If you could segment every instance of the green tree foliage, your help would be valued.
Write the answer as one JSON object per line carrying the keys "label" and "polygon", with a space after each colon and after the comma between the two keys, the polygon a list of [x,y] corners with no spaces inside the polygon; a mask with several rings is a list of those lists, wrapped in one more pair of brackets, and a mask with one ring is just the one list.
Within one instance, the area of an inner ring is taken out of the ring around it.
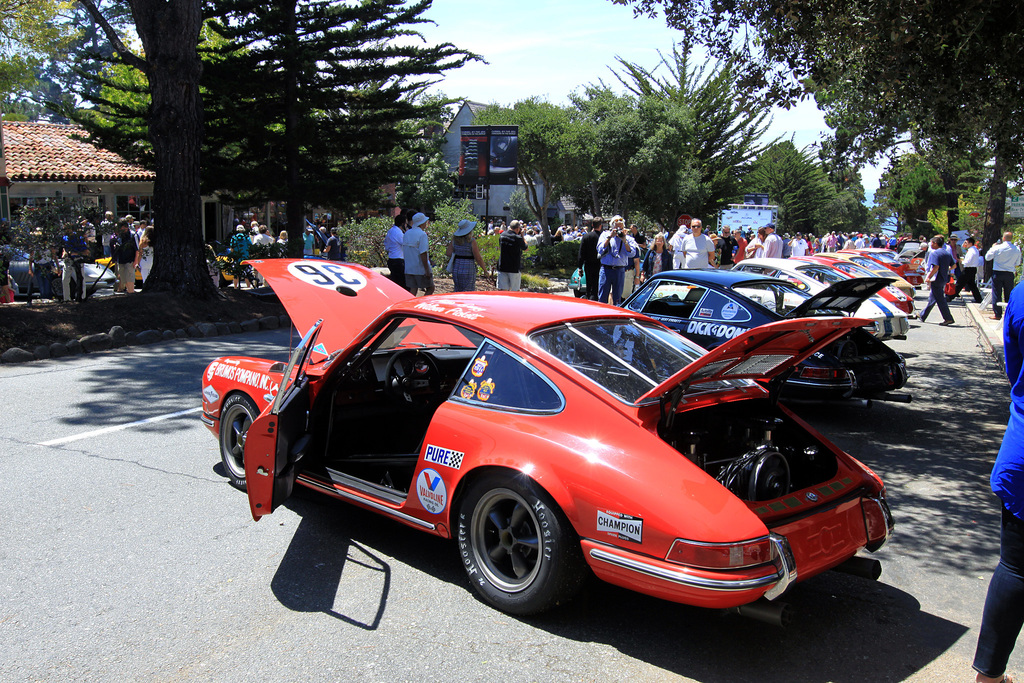
{"label": "green tree foliage", "polygon": [[643,212],[656,218],[663,227],[674,226],[676,217],[681,213],[703,216],[712,216],[725,201],[738,194],[742,179],[753,161],[768,146],[761,141],[768,127],[768,110],[755,106],[737,92],[738,73],[730,63],[706,62],[693,66],[686,50],[677,47],[653,69],[647,69],[619,58],[621,69],[615,76],[636,97],[657,99],[685,113],[677,115],[683,126],[682,148],[679,163],[663,168],[664,176],[658,183],[644,183],[638,190],[637,204]]}
{"label": "green tree foliage", "polygon": [[75,28],[61,21],[62,16],[70,11],[71,0],[0,0],[0,90],[4,95],[5,103],[20,93],[32,90],[38,82],[38,70],[49,60],[61,58],[74,36]]}
{"label": "green tree foliage", "polygon": [[791,141],[783,141],[774,144],[758,157],[749,173],[744,180],[750,192],[767,192],[772,199],[780,207],[778,216],[779,232],[820,234],[827,230],[840,229],[849,230],[849,226],[837,224],[830,212],[835,206],[837,191],[811,152],[798,150]]}
{"label": "green tree foliage", "polygon": [[388,182],[414,182],[419,176],[418,154],[424,151],[421,121],[440,118],[440,102],[419,97],[423,89],[446,71],[459,67],[474,56],[448,43],[424,47],[414,25],[427,21],[422,16],[431,1],[371,0],[345,4],[324,0],[208,0],[207,9],[213,30],[225,39],[225,45],[211,47],[203,82],[207,92],[208,177],[215,187],[254,198],[274,198],[287,200],[288,228],[298,234],[303,225],[305,207],[314,204],[348,209],[382,204],[381,185]]}
{"label": "green tree foliage", "polygon": [[934,167],[918,154],[907,154],[900,157],[896,162],[881,178],[879,191],[876,195],[876,204],[898,217],[898,226],[916,234],[922,230],[922,225],[928,223],[928,215],[930,211],[946,207],[946,194],[941,177]]}
{"label": "green tree foliage", "polygon": [[527,221],[531,220],[535,215],[528,202],[526,194],[523,190],[517,188],[509,197],[509,212],[510,218],[514,220]]}
{"label": "green tree foliage", "polygon": [[891,147],[900,136],[913,131],[923,139],[941,142],[946,148],[966,153],[985,139],[994,151],[995,159],[983,245],[994,243],[1002,229],[1007,175],[1015,177],[1024,158],[1024,140],[1018,132],[1024,128],[1024,80],[1019,76],[1024,50],[1024,13],[1016,0],[967,3],[930,0],[907,2],[879,2],[875,0],[761,0],[757,2],[706,2],[702,0],[612,0],[618,4],[632,5],[638,13],[664,12],[669,25],[683,30],[687,40],[695,40],[709,46],[714,54],[736,59],[743,73],[741,84],[772,102],[788,105],[810,91],[826,111],[828,123],[836,128],[835,153],[865,158]]}
{"label": "green tree foliage", "polygon": [[586,192],[578,190],[574,195],[577,206],[588,207],[593,213],[626,215],[633,210],[644,210],[636,205],[637,192],[644,186],[667,187],[678,176],[683,156],[683,140],[692,123],[686,110],[658,96],[615,93],[609,86],[588,86],[582,95],[573,95],[572,100],[581,113],[587,129],[593,132],[590,181],[586,186]]}
{"label": "green tree foliage", "polygon": [[589,161],[592,151],[593,137],[591,132],[572,108],[555,105],[537,98],[532,98],[515,103],[512,107],[490,106],[478,114],[474,123],[481,125],[515,125],[519,127],[518,181],[525,189],[527,203],[542,228],[543,241],[550,241],[547,209],[572,188],[586,182],[591,167]]}

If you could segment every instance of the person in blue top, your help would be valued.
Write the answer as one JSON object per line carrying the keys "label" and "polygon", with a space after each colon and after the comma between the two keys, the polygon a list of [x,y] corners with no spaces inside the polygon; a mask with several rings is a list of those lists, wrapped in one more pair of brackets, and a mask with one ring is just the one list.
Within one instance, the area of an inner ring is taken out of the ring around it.
{"label": "person in blue top", "polygon": [[947,304],[944,287],[949,278],[950,269],[954,264],[954,258],[949,250],[945,248],[945,240],[943,236],[937,234],[931,241],[929,250],[925,265],[927,272],[925,279],[929,287],[929,297],[926,305],[920,315],[920,319],[923,323],[933,307],[937,305],[942,316],[943,320],[939,325],[948,326],[953,324],[954,320]]}
{"label": "person in blue top", "polygon": [[248,266],[243,266],[242,262],[249,258],[249,249],[251,241],[244,225],[240,224],[236,226],[236,231],[229,244],[229,251],[232,258],[236,263],[233,270],[235,289],[240,288],[242,279],[246,279],[245,280],[251,289],[253,285],[251,279],[250,270]]}
{"label": "person in blue top", "polygon": [[1005,674],[1006,665],[1024,622],[1024,283],[1012,289],[1004,318],[1004,351],[1007,376],[1011,386],[1010,418],[990,478],[991,487],[1002,503],[1001,520],[1000,559],[988,588],[973,666],[977,673],[976,681],[984,683],[997,683],[1014,680]]}

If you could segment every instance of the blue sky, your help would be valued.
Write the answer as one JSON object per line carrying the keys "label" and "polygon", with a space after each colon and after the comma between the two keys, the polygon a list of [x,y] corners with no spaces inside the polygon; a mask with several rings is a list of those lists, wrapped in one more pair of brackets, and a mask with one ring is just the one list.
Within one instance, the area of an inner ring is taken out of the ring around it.
{"label": "blue sky", "polygon": [[[602,81],[614,87],[617,83],[609,67],[617,65],[616,56],[651,69],[660,61],[659,52],[669,53],[680,34],[666,27],[662,19],[634,18],[632,10],[605,0],[435,0],[426,16],[437,24],[419,27],[429,43],[448,42],[481,55],[488,63],[474,63],[450,73],[434,89],[453,97],[507,105],[535,95],[556,103],[566,103],[569,94],[587,84]],[[818,141],[827,129],[822,116],[813,102],[803,102],[790,110],[776,109],[767,137],[791,137],[799,148]],[[877,187],[880,169],[867,168],[862,171],[863,183],[870,196]]]}

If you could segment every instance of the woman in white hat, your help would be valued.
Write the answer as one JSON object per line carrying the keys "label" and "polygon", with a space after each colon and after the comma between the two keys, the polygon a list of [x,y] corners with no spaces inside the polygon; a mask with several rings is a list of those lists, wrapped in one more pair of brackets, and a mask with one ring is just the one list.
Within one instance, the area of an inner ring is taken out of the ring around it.
{"label": "woman in white hat", "polygon": [[474,291],[478,264],[481,269],[485,268],[477,243],[472,235],[476,222],[465,219],[460,221],[447,248],[447,255],[449,259],[449,271],[453,274],[454,292]]}

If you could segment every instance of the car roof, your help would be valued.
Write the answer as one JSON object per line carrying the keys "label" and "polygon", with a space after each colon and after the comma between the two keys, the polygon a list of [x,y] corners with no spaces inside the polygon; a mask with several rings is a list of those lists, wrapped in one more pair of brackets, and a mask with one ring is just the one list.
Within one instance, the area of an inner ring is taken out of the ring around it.
{"label": "car roof", "polygon": [[772,278],[758,274],[739,271],[711,269],[688,269],[682,270],[663,271],[650,279],[663,279],[675,277],[684,278],[694,282],[711,285],[715,285],[724,288],[729,288],[739,282],[761,279],[776,280]]}
{"label": "car roof", "polygon": [[450,318],[453,323],[467,323],[496,337],[523,336],[539,328],[566,321],[605,318],[636,318],[636,312],[588,300],[554,295],[524,292],[489,291],[467,293],[439,294],[408,299],[392,306],[389,313],[404,312],[420,315],[434,314],[444,318]]}

